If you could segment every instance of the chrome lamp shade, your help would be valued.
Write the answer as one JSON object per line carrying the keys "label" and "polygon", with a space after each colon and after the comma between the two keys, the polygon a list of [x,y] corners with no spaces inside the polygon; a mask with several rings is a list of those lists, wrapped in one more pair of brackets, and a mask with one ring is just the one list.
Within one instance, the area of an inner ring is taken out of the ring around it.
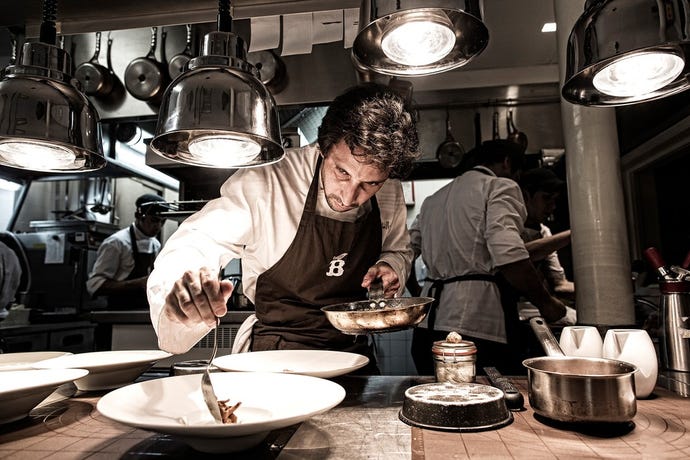
{"label": "chrome lamp shade", "polygon": [[489,32],[482,20],[482,0],[363,0],[360,9],[360,30],[353,43],[352,56],[355,65],[381,74],[399,76],[419,76],[440,73],[463,66],[485,49],[489,39]]}
{"label": "chrome lamp shade", "polygon": [[91,171],[103,167],[106,163],[102,150],[102,145],[97,111],[85,95],[74,86],[70,75],[71,59],[67,52],[51,44],[37,42],[24,44],[18,65],[8,66],[0,83],[0,165],[32,171],[66,173]]}
{"label": "chrome lamp shade", "polygon": [[256,68],[246,61],[246,46],[241,38],[230,32],[216,31],[205,35],[203,54],[189,61],[189,70],[179,75],[167,88],[162,101],[155,135],[150,144],[151,150],[157,154],[174,161],[196,166],[228,169],[260,166],[279,161],[285,152],[282,147],[278,111],[272,95],[261,82]]}
{"label": "chrome lamp shade", "polygon": [[575,23],[568,39],[566,73],[561,95],[568,101],[577,104],[601,107],[627,105],[657,99],[678,93],[690,87],[688,77],[690,73],[690,6],[686,0],[589,0],[585,5],[584,13]]}

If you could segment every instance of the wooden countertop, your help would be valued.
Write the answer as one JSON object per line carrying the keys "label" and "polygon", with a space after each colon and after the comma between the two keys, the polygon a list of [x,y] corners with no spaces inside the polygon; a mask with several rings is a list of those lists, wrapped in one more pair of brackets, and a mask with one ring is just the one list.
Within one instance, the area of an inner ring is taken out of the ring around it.
{"label": "wooden countertop", "polygon": [[[398,420],[398,416],[404,397],[404,391],[411,386],[432,381],[430,377],[388,376],[345,376],[334,379],[347,390],[347,397],[339,406],[304,423],[271,433],[261,446],[233,458],[270,459],[388,459],[508,458],[690,458],[690,400],[658,386],[651,398],[638,401],[638,411],[629,429],[605,430],[589,427],[557,426],[535,416],[526,399],[525,410],[514,413],[514,423],[496,430],[470,433],[450,433],[412,428]],[[33,411],[30,417],[20,421],[0,426],[0,458],[54,458],[71,459],[94,458],[160,458],[181,459],[212,457],[194,451],[174,438],[122,425],[105,418],[94,408],[102,393],[79,393],[69,398],[73,389],[63,385],[60,392]],[[514,378],[514,382],[526,396],[526,382],[524,378]]]}

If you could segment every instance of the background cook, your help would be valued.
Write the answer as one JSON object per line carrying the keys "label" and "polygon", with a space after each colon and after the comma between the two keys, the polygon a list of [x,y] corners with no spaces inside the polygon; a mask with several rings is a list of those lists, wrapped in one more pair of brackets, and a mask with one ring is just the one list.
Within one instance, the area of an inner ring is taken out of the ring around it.
{"label": "background cook", "polygon": [[153,194],[143,194],[135,200],[135,220],[131,225],[109,236],[99,247],[96,260],[86,283],[87,290],[91,296],[107,295],[108,309],[148,309],[146,290],[146,283],[149,275],[153,268],[154,260],[161,248],[161,244],[157,237],[166,219],[154,214],[167,208],[161,204],[164,200],[161,196]]}

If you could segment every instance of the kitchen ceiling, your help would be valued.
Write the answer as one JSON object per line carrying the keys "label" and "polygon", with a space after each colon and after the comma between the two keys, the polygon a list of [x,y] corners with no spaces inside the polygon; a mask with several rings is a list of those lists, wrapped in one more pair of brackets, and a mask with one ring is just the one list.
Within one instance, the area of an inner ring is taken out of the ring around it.
{"label": "kitchen ceiling", "polygon": [[[557,72],[558,56],[555,33],[541,33],[543,23],[554,21],[553,0],[484,0],[484,21],[490,32],[489,46],[473,61],[456,71],[443,74],[428,80],[437,86],[451,75],[456,79],[459,74],[478,71],[475,76],[465,75],[460,82],[465,87],[494,86],[506,83],[512,79],[515,84],[552,82],[558,81]],[[58,4],[58,29],[65,35],[163,25],[209,22],[216,22],[217,1],[213,0],[119,0],[104,7],[103,2],[85,2],[81,0],[60,0]],[[254,17],[358,8],[360,2],[356,0],[304,0],[290,1],[268,0],[235,0],[233,17],[238,20]],[[41,0],[0,0],[0,26],[19,26],[26,24],[26,36],[37,36],[41,18]],[[504,76],[487,73],[487,69],[513,69]],[[9,51],[3,42],[0,58],[9,55]]]}

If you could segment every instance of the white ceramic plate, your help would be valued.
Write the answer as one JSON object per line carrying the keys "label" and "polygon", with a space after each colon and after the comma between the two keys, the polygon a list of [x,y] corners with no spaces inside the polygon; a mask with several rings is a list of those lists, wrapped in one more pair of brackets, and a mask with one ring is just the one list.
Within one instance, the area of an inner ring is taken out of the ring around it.
{"label": "white ceramic plate", "polygon": [[42,351],[38,352],[30,352],[10,353],[0,354],[0,371],[9,371],[33,369],[32,364],[40,361],[71,354],[70,352],[58,351]]}
{"label": "white ceramic plate", "polygon": [[0,424],[8,423],[26,417],[31,410],[63,384],[83,377],[89,373],[84,369],[47,369],[45,370],[24,370],[3,372],[0,376]]}
{"label": "white ceramic plate", "polygon": [[231,354],[214,359],[213,364],[222,369],[228,371],[268,372],[298,374],[327,378],[343,375],[363,367],[368,364],[369,358],[360,354],[345,352],[321,350],[272,350],[265,351]]}
{"label": "white ceramic plate", "polygon": [[204,404],[200,386],[202,376],[198,374],[169,377],[136,383],[110,392],[99,400],[97,408],[103,415],[123,424],[175,436],[198,451],[216,453],[244,450],[255,446],[261,442],[271,430],[285,427],[305,420],[314,415],[325,412],[334,407],[344,399],[345,391],[340,385],[328,380],[308,376],[273,373],[218,372],[210,374],[218,399],[229,399],[229,405],[241,401],[241,405],[237,410],[238,424],[222,424],[215,421]]}
{"label": "white ceramic plate", "polygon": [[87,369],[90,374],[80,379],[76,380],[75,384],[79,390],[86,391],[103,390],[117,388],[131,383],[157,361],[172,355],[160,350],[121,350],[119,351],[106,351],[74,354],[41,361],[34,363],[33,367],[39,369],[53,369],[76,368]]}

